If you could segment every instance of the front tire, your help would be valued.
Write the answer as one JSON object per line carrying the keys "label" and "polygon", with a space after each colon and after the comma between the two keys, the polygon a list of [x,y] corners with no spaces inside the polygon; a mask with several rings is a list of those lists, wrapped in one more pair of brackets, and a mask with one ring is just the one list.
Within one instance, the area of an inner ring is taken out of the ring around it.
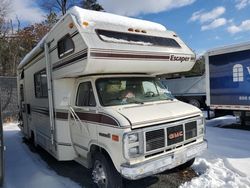
{"label": "front tire", "polygon": [[122,188],[122,178],[120,174],[118,173],[113,164],[113,163],[109,157],[100,152],[96,152],[98,153],[94,153],[93,158],[92,175],[92,179],[95,184],[100,188]]}
{"label": "front tire", "polygon": [[177,167],[179,168],[177,169],[184,170],[192,166],[195,160],[195,158],[192,159],[183,164]]}

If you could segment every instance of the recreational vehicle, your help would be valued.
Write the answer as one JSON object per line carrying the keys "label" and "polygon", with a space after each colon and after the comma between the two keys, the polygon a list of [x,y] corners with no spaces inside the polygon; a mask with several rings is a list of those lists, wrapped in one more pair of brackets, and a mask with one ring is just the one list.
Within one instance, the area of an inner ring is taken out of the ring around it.
{"label": "recreational vehicle", "polygon": [[202,113],[198,108],[179,101],[171,96],[156,77],[156,75],[190,70],[195,63],[195,55],[175,33],[156,23],[99,12],[85,10],[78,7],[72,7],[58,22],[42,40],[22,61],[18,67],[18,79],[19,101],[21,118],[20,127],[26,138],[32,141],[35,145],[39,145],[60,161],[74,160],[92,170],[93,181],[100,187],[121,187],[121,177],[134,180],[170,169],[183,164],[187,166],[191,165],[197,155],[208,146],[204,138],[204,121]]}

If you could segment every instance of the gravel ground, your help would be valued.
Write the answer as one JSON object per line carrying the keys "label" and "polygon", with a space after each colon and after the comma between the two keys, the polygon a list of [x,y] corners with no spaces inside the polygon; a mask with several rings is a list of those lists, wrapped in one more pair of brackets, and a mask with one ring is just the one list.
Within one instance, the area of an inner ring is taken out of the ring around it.
{"label": "gravel ground", "polygon": [[[58,175],[69,178],[78,184],[82,187],[87,188],[93,188],[96,186],[92,183],[90,171],[74,161],[60,162],[55,159],[51,155],[41,148],[34,149],[29,143],[25,142],[29,147],[32,152],[36,153],[47,163],[48,167],[57,173]],[[175,188],[180,186],[181,184],[191,180],[192,178],[197,176],[192,168],[188,168],[184,170],[181,170],[177,168],[172,170],[163,172],[163,173],[152,176],[138,180],[134,181],[124,180],[124,187],[127,188],[131,187],[136,188],[143,188],[147,187],[152,188]]]}

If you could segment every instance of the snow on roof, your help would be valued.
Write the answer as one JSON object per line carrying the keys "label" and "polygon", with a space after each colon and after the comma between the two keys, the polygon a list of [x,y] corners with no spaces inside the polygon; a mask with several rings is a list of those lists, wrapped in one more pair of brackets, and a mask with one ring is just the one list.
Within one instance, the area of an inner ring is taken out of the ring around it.
{"label": "snow on roof", "polygon": [[113,14],[104,12],[96,11],[89,10],[80,8],[81,7],[73,6],[68,12],[68,14],[71,14],[75,16],[80,24],[81,26],[83,22],[84,21],[88,21],[98,23],[104,23],[123,26],[130,28],[131,27],[138,29],[153,30],[165,31],[167,29],[162,25],[154,22],[143,20],[127,17]]}
{"label": "snow on roof", "polygon": [[[156,23],[148,21],[122,16],[117,15],[109,13],[90,10],[83,9],[79,7],[75,6],[68,10],[68,11],[55,25],[51,30],[55,29],[58,24],[59,24],[61,20],[69,14],[75,16],[77,20],[79,25],[85,21],[87,21],[97,23],[103,23],[121,26],[130,28],[131,27],[138,29],[151,30],[166,31],[166,29],[163,25]],[[24,58],[20,63],[18,67],[18,69],[22,69],[31,59],[43,50],[44,41],[45,41],[48,35],[47,33],[43,38]]]}

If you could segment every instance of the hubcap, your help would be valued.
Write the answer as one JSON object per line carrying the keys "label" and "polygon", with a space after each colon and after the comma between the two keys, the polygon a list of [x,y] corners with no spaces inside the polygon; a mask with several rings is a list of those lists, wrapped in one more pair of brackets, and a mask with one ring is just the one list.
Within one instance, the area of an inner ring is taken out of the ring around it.
{"label": "hubcap", "polygon": [[95,162],[92,174],[93,180],[98,186],[98,187],[105,188],[107,187],[107,182],[108,184],[107,179],[106,170],[103,165],[100,161],[95,161]]}

